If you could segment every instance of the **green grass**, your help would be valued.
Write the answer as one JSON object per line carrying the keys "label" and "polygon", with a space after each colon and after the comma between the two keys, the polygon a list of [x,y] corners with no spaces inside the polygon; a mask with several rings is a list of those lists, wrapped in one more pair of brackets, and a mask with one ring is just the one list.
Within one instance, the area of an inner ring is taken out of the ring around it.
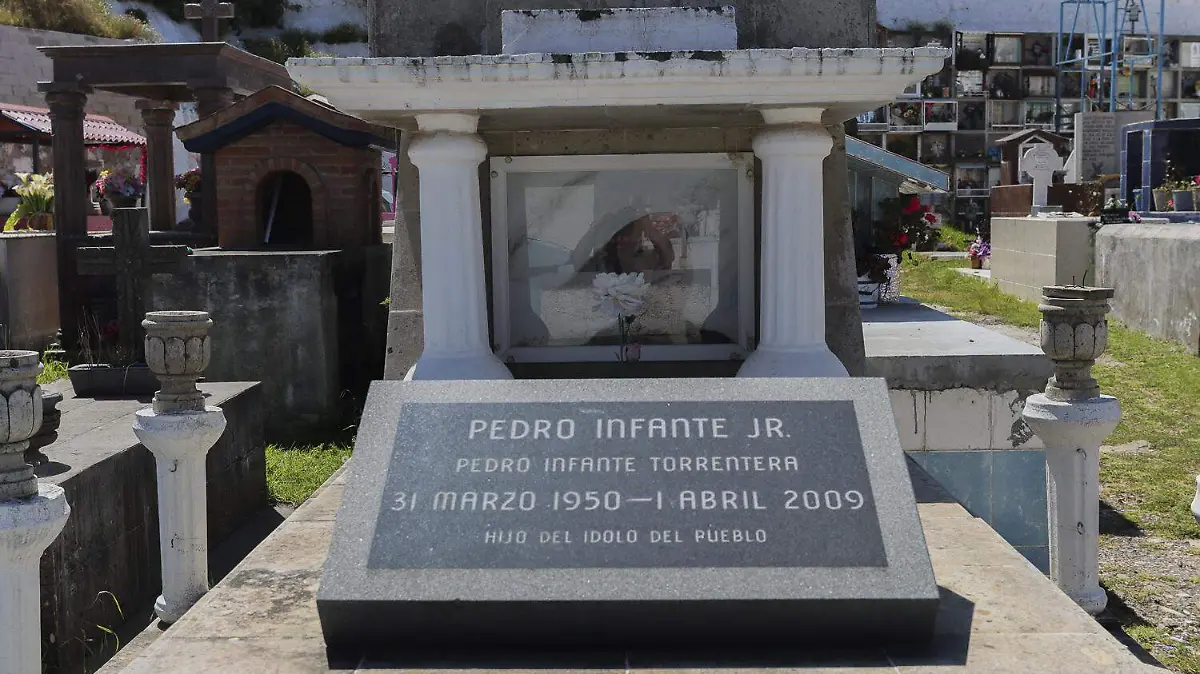
{"label": "green grass", "polygon": [[975,235],[956,228],[950,224],[941,225],[939,232],[939,242],[949,247],[954,251],[966,252],[975,239]]}
{"label": "green grass", "polygon": [[147,24],[131,16],[114,14],[105,0],[0,0],[0,24],[11,25],[21,27],[111,38],[155,41],[159,38]]}
{"label": "green grass", "polygon": [[52,383],[67,377],[67,363],[59,360],[48,359],[43,362],[43,371],[38,375],[37,382],[40,386]]}
{"label": "green grass", "polygon": [[[1123,420],[1107,443],[1120,444],[1138,440],[1148,441],[1152,451],[1133,454],[1105,454],[1100,468],[1104,499],[1149,535],[1171,538],[1200,538],[1200,529],[1188,507],[1195,492],[1195,476],[1200,473],[1200,377],[1200,359],[1187,353],[1182,345],[1149,337],[1111,321],[1107,361],[1093,368],[1104,392],[1119,398],[1123,409]],[[990,283],[964,276],[952,270],[963,261],[915,261],[906,262],[900,289],[907,296],[963,314],[992,316],[1012,325],[1035,328],[1041,317],[1035,304],[1003,294]]]}
{"label": "green grass", "polygon": [[267,477],[269,492],[273,502],[278,504],[299,505],[311,496],[351,455],[351,446],[332,442],[313,445],[294,445],[286,447],[274,444],[266,446]]}

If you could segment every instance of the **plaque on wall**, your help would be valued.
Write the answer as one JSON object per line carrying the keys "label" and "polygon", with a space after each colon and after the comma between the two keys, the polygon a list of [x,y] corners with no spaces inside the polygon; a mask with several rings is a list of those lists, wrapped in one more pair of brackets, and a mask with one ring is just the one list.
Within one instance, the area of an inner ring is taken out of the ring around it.
{"label": "plaque on wall", "polygon": [[375,382],[368,402],[317,603],[328,647],[336,651],[366,652],[443,643],[459,645],[579,646],[795,644],[798,632],[814,640],[875,638],[910,642],[931,636],[938,595],[883,380],[780,380],[776,379],[477,382]]}

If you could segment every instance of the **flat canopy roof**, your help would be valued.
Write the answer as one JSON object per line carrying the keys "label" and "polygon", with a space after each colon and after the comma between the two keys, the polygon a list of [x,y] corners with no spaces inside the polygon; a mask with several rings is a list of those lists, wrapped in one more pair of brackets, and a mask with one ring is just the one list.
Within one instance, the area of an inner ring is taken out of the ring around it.
{"label": "flat canopy roof", "polygon": [[[36,141],[49,145],[52,141],[52,128],[48,110],[40,108],[10,104],[0,103],[0,143],[17,143],[26,144]],[[110,118],[98,115],[87,114],[84,120],[83,129],[85,145],[143,146],[147,145],[146,138],[125,128]]]}
{"label": "flat canopy roof", "polygon": [[879,173],[890,176],[901,182],[906,181],[913,182],[925,189],[938,192],[949,192],[950,176],[943,172],[897,154],[888,151],[859,139],[847,136],[846,141],[846,150],[853,167],[868,173]]}
{"label": "flat canopy roof", "polygon": [[752,123],[761,123],[763,109],[806,107],[827,109],[826,121],[841,121],[886,104],[905,88],[941,70],[951,51],[937,46],[912,49],[808,49],[500,55],[418,58],[313,58],[288,60],[288,70],[297,81],[323,93],[340,109],[364,118],[409,126],[417,115],[436,113],[479,113],[481,129],[617,127],[661,122],[665,116],[678,126],[727,125],[741,116]]}
{"label": "flat canopy roof", "polygon": [[283,66],[227,44],[209,43],[123,44],[111,45],[39,47],[40,51],[53,61],[52,80],[40,84],[66,86],[81,84],[99,90],[158,101],[190,102],[195,100],[193,88],[231,88],[235,94],[245,96],[271,85],[292,88],[292,80]]}

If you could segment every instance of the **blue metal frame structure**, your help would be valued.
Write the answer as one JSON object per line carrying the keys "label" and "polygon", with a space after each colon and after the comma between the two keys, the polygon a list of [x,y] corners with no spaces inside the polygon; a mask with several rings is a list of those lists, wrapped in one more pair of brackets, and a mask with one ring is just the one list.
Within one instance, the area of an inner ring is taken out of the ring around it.
{"label": "blue metal frame structure", "polygon": [[[1080,78],[1080,111],[1089,111],[1099,105],[1103,111],[1117,111],[1119,75],[1123,71],[1129,71],[1131,78],[1135,65],[1151,63],[1156,66],[1155,103],[1156,119],[1163,119],[1162,89],[1165,49],[1163,37],[1165,30],[1165,0],[1158,0],[1157,34],[1151,34],[1147,0],[1060,0],[1059,25],[1055,48],[1056,86],[1056,108],[1061,112],[1063,75],[1078,73]],[[1151,47],[1150,54],[1125,54],[1124,38],[1128,36],[1144,38]],[[1089,79],[1093,74],[1097,77],[1097,97],[1088,97]],[[1137,15],[1146,18],[1140,32],[1135,25]],[[1096,51],[1089,53],[1089,42],[1096,40]],[[1056,128],[1061,128],[1061,114],[1056,114]],[[1108,94],[1104,97],[1104,86],[1107,80]],[[1129,99],[1135,98],[1130,86]],[[1081,56],[1075,56],[1078,47]]]}

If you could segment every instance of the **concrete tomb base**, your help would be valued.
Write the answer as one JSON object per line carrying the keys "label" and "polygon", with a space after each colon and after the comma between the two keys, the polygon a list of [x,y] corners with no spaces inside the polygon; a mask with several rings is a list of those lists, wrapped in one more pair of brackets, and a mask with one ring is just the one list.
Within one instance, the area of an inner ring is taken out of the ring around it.
{"label": "concrete tomb base", "polygon": [[345,251],[197,251],[177,273],[154,275],[152,310],[186,307],[209,312],[215,321],[212,335],[218,344],[237,345],[215,350],[206,376],[212,380],[263,382],[265,423],[269,433],[294,433],[306,426],[329,426],[339,421],[344,390],[364,394],[369,382],[382,376],[387,310],[381,303],[387,295],[390,249],[385,245]]}
{"label": "concrete tomb base", "polygon": [[1163,671],[1142,663],[980,520],[971,516],[925,474],[910,464],[920,517],[941,596],[935,638],[929,649],[883,648],[864,642],[849,650],[800,650],[715,651],[702,646],[673,650],[602,650],[583,653],[541,652],[474,653],[458,649],[416,653],[390,660],[329,661],[316,609],[316,591],[332,538],[335,517],[345,490],[345,473],[337,474],[165,634],[153,626],[144,636],[158,638],[124,669],[105,670],[104,674],[155,674],[178,671],[193,674],[224,674],[228,672],[357,672],[380,674],[433,669],[446,674],[535,670],[550,674],[601,669],[632,672],[671,671],[686,674],[714,671],[778,673],[780,667],[811,668],[825,673],[866,674],[1044,672],[1091,674],[1128,674]]}
{"label": "concrete tomb base", "polygon": [[1097,276],[1096,284],[1114,288],[1116,293],[1112,303],[1112,315],[1127,325],[1155,337],[1180,342],[1192,355],[1200,355],[1200,257],[1200,226],[1175,224],[1120,224],[1103,227],[1097,232],[1095,240]]}
{"label": "concrete tomb base", "polygon": [[[63,531],[41,558],[43,659],[47,671],[92,671],[112,654],[114,642],[99,626],[121,633],[123,625],[148,609],[160,592],[159,528],[154,456],[134,437],[134,414],[151,401],[75,398],[65,382],[45,387],[67,394],[59,408],[62,414],[57,441],[41,449],[50,459],[35,470],[43,483],[61,486],[72,511]],[[199,386],[210,404],[222,406],[228,419],[226,431],[206,457],[208,538],[212,547],[231,536],[240,526],[268,505],[263,434],[262,387],[256,383],[210,383]]]}
{"label": "concrete tomb base", "polygon": [[1032,302],[1040,302],[1042,286],[1096,283],[1096,275],[1094,267],[1093,240],[1096,224],[1096,218],[1068,217],[1022,217],[1018,218],[993,218],[991,228],[991,279],[1004,292]]}

